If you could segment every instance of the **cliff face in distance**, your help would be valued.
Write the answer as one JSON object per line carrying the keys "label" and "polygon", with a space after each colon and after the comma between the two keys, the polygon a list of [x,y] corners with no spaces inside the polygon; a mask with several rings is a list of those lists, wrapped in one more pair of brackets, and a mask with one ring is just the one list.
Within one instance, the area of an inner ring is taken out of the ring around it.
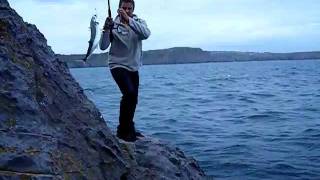
{"label": "cliff face in distance", "polygon": [[[177,47],[175,48],[156,50],[151,50],[143,52],[143,64],[147,65],[158,64],[174,64],[195,63],[218,62],[230,62],[253,61],[282,60],[297,60],[316,59],[320,59],[320,52],[306,52],[284,53],[271,53],[267,52],[263,53],[253,52],[222,51],[204,51],[199,48]],[[107,66],[107,52],[102,54],[94,54],[88,61],[86,65],[81,59],[85,56],[83,55],[57,55],[61,60],[67,63],[70,68],[85,67],[98,67]]]}
{"label": "cliff face in distance", "polygon": [[6,0],[0,0],[0,179],[72,179],[76,180],[83,179],[159,179],[163,178],[170,179],[202,179],[205,175],[194,159],[186,157],[180,150],[148,137],[141,139],[134,143],[128,143],[118,140],[111,132],[97,108],[84,94],[83,90],[71,75],[65,63],[58,59],[47,43],[45,38],[35,26],[24,22],[22,18],[11,8]]}

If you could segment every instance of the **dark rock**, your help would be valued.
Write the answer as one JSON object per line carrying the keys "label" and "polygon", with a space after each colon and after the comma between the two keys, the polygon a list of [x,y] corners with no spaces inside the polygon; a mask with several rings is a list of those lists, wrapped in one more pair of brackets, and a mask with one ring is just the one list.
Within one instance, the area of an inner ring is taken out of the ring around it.
{"label": "dark rock", "polygon": [[196,161],[192,158],[187,158],[182,151],[174,147],[168,143],[161,142],[161,140],[153,139],[146,137],[139,140],[134,144],[129,145],[129,143],[123,144],[126,148],[130,158],[133,159],[130,161],[136,163],[140,167],[146,168],[139,174],[138,179],[145,179],[149,177],[153,177],[150,179],[160,179],[164,177],[171,180],[180,179],[200,179],[205,176],[203,171],[200,168]]}
{"label": "dark rock", "polygon": [[[135,144],[119,142],[111,132],[95,105],[84,95],[83,90],[70,74],[66,64],[58,59],[47,43],[46,39],[35,26],[24,22],[22,18],[11,8],[6,0],[0,0],[0,116],[0,179],[102,179],[177,179],[200,179],[205,176],[196,162],[185,157],[183,153],[150,140],[140,140]],[[150,152],[159,150],[161,154],[157,163],[154,159],[155,155]]]}
{"label": "dark rock", "polygon": [[3,7],[9,7],[9,2],[8,4],[7,0],[0,0],[0,8]]}

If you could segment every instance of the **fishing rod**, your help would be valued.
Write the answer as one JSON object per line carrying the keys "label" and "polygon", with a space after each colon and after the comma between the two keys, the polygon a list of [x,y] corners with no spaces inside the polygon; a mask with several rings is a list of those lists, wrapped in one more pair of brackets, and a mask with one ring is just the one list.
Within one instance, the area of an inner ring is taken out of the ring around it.
{"label": "fishing rod", "polygon": [[[108,0],[108,18],[111,19],[112,19],[112,17],[110,5],[110,0]],[[110,34],[109,39],[110,37],[110,42],[112,42],[113,41],[112,28],[110,28]]]}
{"label": "fishing rod", "polygon": [[110,4],[110,0],[108,0],[108,17],[111,18],[111,13]]}

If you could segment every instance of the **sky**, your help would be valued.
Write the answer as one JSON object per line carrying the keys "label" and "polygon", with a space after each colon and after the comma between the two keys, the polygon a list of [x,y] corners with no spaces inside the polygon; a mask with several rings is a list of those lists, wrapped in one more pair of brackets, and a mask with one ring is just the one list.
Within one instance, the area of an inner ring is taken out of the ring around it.
{"label": "sky", "polygon": [[[135,12],[133,12],[146,21],[151,32],[151,37],[143,42],[143,49],[148,50],[161,49],[175,47],[196,47],[211,51],[240,51],[263,52],[285,52],[308,51],[320,51],[320,0],[161,0],[157,1],[153,0],[135,0],[136,4]],[[101,29],[107,14],[107,0],[8,0],[11,6],[22,16],[25,21],[36,25],[41,32],[46,36],[48,43],[56,53],[63,54],[84,54],[87,49],[90,36],[89,24],[92,16],[97,13]],[[110,0],[114,17],[116,14],[119,0]],[[103,52],[97,49],[96,53]]]}

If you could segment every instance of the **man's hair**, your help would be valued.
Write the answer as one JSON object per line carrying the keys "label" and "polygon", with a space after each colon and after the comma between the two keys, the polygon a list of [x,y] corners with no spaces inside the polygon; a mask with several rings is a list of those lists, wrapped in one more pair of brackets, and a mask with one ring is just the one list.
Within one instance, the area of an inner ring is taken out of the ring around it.
{"label": "man's hair", "polygon": [[119,9],[121,7],[122,3],[132,3],[133,5],[133,9],[135,9],[135,4],[134,0],[120,0],[119,3]]}

